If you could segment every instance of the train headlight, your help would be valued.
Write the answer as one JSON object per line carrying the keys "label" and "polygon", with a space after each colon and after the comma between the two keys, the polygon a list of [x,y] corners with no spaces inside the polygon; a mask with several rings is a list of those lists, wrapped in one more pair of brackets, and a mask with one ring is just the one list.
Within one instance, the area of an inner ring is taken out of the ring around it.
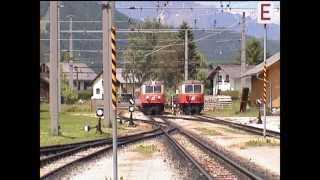
{"label": "train headlight", "polygon": [[158,99],[160,99],[160,96],[157,96]]}
{"label": "train headlight", "polygon": [[146,96],[146,99],[149,99],[149,96]]}
{"label": "train headlight", "polygon": [[84,130],[87,132],[91,131],[90,130],[90,126],[89,125],[85,125],[87,126],[84,126]]}
{"label": "train headlight", "polygon": [[134,106],[129,106],[129,112],[134,112]]}
{"label": "train headlight", "polygon": [[152,96],[151,100],[155,100],[155,96]]}
{"label": "train headlight", "polygon": [[173,107],[176,108],[176,104],[173,104]]}
{"label": "train headlight", "polygon": [[195,100],[195,96],[193,96],[192,95],[191,100]]}
{"label": "train headlight", "polygon": [[102,108],[98,108],[96,111],[96,115],[99,117],[102,117],[104,113]]}

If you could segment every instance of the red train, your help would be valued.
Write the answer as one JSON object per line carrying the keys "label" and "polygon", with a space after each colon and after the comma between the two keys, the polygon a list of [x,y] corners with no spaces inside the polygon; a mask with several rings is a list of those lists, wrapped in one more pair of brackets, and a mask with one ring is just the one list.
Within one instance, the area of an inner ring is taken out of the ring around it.
{"label": "red train", "polygon": [[137,105],[141,111],[148,115],[161,114],[164,110],[165,99],[164,90],[164,85],[163,81],[148,81],[143,83],[140,89],[140,91],[138,96]]}
{"label": "red train", "polygon": [[179,93],[176,98],[176,102],[184,113],[189,115],[196,114],[201,114],[199,113],[203,110],[204,104],[204,85],[200,82],[202,81],[192,80],[188,80],[190,81],[186,81],[180,85],[179,86]]}

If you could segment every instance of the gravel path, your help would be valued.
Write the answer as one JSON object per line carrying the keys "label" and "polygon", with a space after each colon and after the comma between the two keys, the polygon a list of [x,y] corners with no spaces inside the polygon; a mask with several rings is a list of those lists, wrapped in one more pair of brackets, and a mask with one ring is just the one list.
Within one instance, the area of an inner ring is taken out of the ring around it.
{"label": "gravel path", "polygon": [[206,152],[197,146],[196,146],[192,143],[191,143],[189,139],[183,135],[176,133],[178,134],[173,135],[172,137],[176,140],[193,156],[215,179],[224,180],[233,180],[238,178],[231,172],[224,167]]}
{"label": "gravel path", "polygon": [[[184,179],[178,169],[174,168],[170,161],[168,157],[167,150],[163,145],[162,141],[159,141],[159,138],[157,138],[128,145],[118,150],[118,176],[120,180],[121,176],[124,180],[180,180]],[[112,154],[109,152],[103,154],[100,158],[87,162],[64,175],[59,179],[84,180],[103,180],[112,178]],[[137,151],[137,146],[142,144],[147,146],[150,145],[156,145],[156,151],[151,154],[144,154],[141,152]]]}
{"label": "gravel path", "polygon": [[[257,117],[215,117],[218,119],[226,120],[242,124],[246,124],[246,125],[260,128],[264,128],[264,124],[257,124]],[[267,116],[266,119],[266,129],[272,130],[275,131],[280,132],[280,116]],[[264,116],[261,117],[262,123],[264,119]]]}
{"label": "gravel path", "polygon": [[61,167],[66,164],[74,161],[80,158],[88,155],[98,151],[111,145],[106,145],[104,146],[103,146],[92,148],[87,149],[83,151],[78,152],[70,156],[65,157],[55,161],[40,168],[40,177],[60,167]]}
{"label": "gravel path", "polygon": [[[180,126],[189,131],[196,134],[205,139],[209,143],[215,147],[219,147],[233,154],[238,157],[242,158],[249,162],[252,162],[252,166],[258,166],[260,168],[275,174],[280,175],[280,145],[272,146],[265,145],[261,146],[246,146],[243,148],[243,144],[251,140],[261,139],[261,136],[249,134],[243,131],[227,127],[223,125],[215,124],[205,122],[185,121],[187,120],[172,119],[172,121],[176,123]],[[206,134],[198,128],[205,128],[210,130],[214,130],[220,133],[219,135],[214,135]],[[280,143],[280,140],[272,138],[271,139]]]}

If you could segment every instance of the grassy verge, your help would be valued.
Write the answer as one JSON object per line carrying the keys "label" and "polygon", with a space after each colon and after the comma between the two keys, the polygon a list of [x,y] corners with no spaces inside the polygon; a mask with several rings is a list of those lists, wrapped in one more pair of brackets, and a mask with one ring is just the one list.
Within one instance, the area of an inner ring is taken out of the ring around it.
{"label": "grassy verge", "polygon": [[205,128],[201,128],[203,127],[199,128],[194,128],[199,131],[200,131],[202,135],[223,135],[221,133],[213,129]]}
{"label": "grassy verge", "polygon": [[135,151],[145,155],[152,155],[155,151],[156,153],[157,149],[156,146],[152,144],[151,145],[147,145],[141,144],[139,146],[138,144],[135,148]]}
{"label": "grassy verge", "polygon": [[220,110],[210,111],[203,112],[204,114],[212,116],[225,117],[245,117],[257,117],[258,115],[258,108],[254,107],[247,108],[247,110],[248,111],[239,113],[240,107],[240,101],[238,100],[233,100],[231,108],[225,108]]}
{"label": "grassy verge", "polygon": [[[61,131],[60,129],[61,134],[58,136],[52,136],[50,129],[50,117],[49,108],[48,104],[41,104],[40,109],[40,146],[45,146],[49,145],[62,144],[78,142],[88,140],[98,139],[103,138],[107,138],[111,137],[112,133],[112,128],[104,128],[108,126],[101,127],[104,134],[95,133],[97,131],[94,129],[88,132],[83,131],[85,125],[95,126],[97,123],[97,118],[95,117],[82,116],[79,112],[77,116],[75,113],[63,111],[66,109],[62,109],[63,112],[60,113],[60,123]],[[129,133],[136,131],[136,129],[132,128],[128,128],[124,126],[119,124],[118,127],[118,134]],[[103,126],[105,121],[102,121]]]}
{"label": "grassy verge", "polygon": [[278,146],[280,145],[280,141],[274,139],[268,138],[255,138],[257,139],[252,139],[248,141],[237,145],[233,145],[233,146],[237,146],[241,149],[245,149],[251,147],[269,146]]}

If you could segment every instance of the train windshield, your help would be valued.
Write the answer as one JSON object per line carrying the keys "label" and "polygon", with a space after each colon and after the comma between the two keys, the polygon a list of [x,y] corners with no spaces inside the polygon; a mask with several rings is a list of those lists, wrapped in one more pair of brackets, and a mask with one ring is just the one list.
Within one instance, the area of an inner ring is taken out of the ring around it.
{"label": "train windshield", "polygon": [[201,85],[194,85],[194,93],[201,93]]}
{"label": "train windshield", "polygon": [[185,85],[185,93],[193,93],[193,85]]}
{"label": "train windshield", "polygon": [[159,85],[154,86],[150,85],[146,85],[145,88],[145,93],[161,93],[161,86]]}
{"label": "train windshield", "polygon": [[159,86],[154,86],[154,93],[161,93],[161,86],[157,85]]}
{"label": "train windshield", "polygon": [[153,93],[153,86],[150,86],[146,85],[145,88],[145,93]]}

